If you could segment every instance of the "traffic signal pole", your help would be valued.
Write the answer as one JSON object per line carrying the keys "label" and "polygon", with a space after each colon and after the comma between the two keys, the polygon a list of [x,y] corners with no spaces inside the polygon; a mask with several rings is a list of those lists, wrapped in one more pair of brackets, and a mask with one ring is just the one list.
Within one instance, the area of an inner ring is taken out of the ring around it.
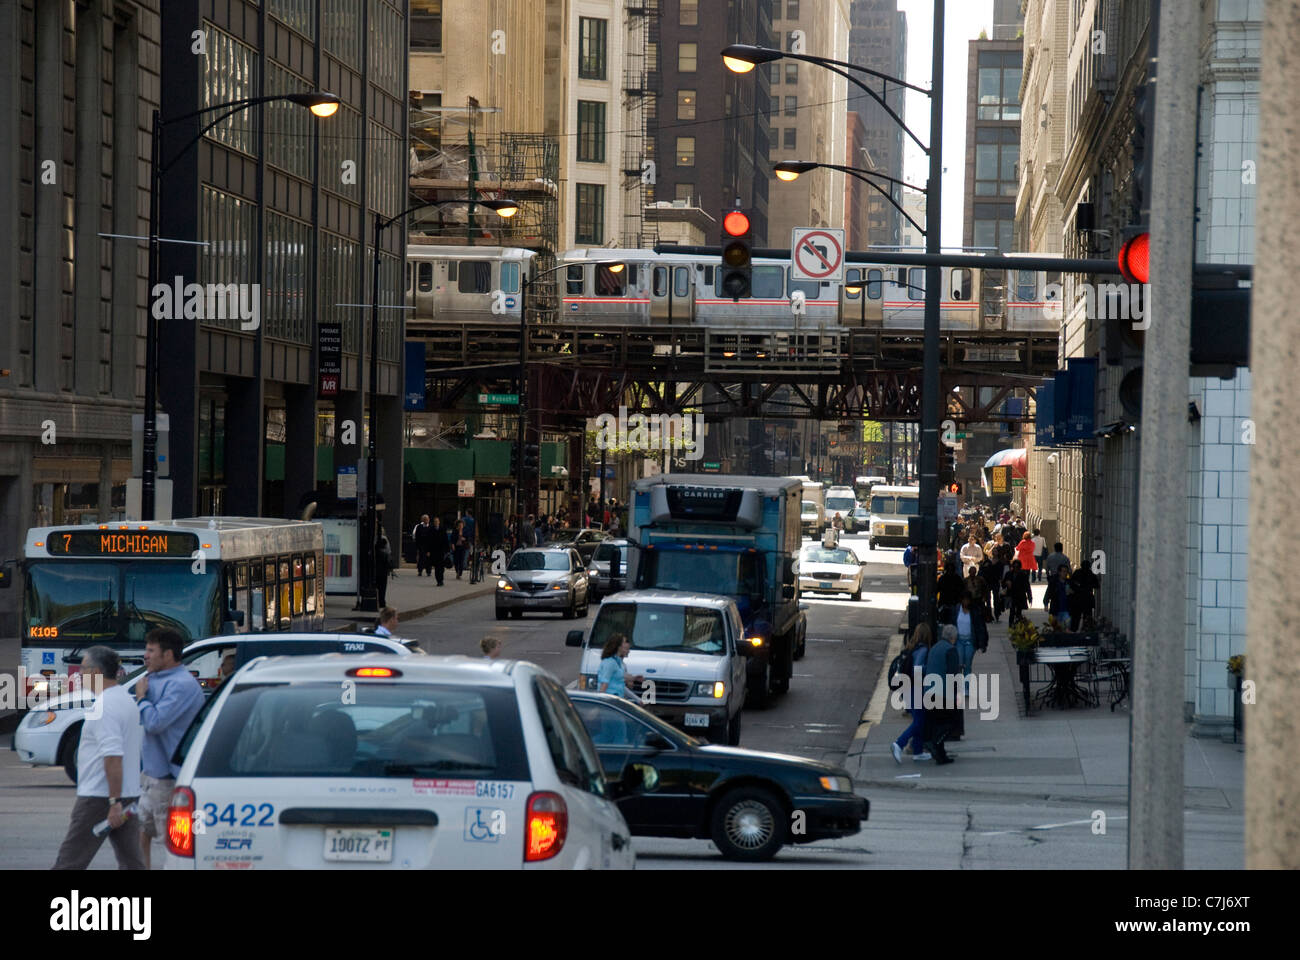
{"label": "traffic signal pole", "polygon": [[[938,531],[938,451],[941,410],[940,337],[940,310],[942,293],[942,268],[936,263],[926,266],[924,322],[923,375],[921,405],[921,432],[919,456],[919,542],[916,546],[916,573],[919,621],[936,628],[936,590]],[[944,0],[935,0],[933,18],[932,77],[930,103],[929,175],[926,187],[926,254],[933,257],[941,253],[941,210],[943,82],[944,46]]]}
{"label": "traffic signal pole", "polygon": [[1294,514],[1295,478],[1300,472],[1300,448],[1289,425],[1300,402],[1300,381],[1296,376],[1296,359],[1300,354],[1300,328],[1295,319],[1295,304],[1300,295],[1297,253],[1300,248],[1300,101],[1295,94],[1300,88],[1300,0],[1273,0],[1265,6],[1261,37],[1259,115],[1270,119],[1259,139],[1255,250],[1260,251],[1259,281],[1254,288],[1251,370],[1253,379],[1252,414],[1258,430],[1251,453],[1249,506],[1250,572],[1247,589],[1246,681],[1256,686],[1253,702],[1242,703],[1246,733],[1245,782],[1245,867],[1249,869],[1300,869],[1300,771],[1293,758],[1299,724],[1294,695],[1300,680],[1300,661],[1297,657],[1297,617],[1293,597],[1293,539],[1278,529],[1279,520]]}
{"label": "traffic signal pole", "polygon": [[[1154,83],[1155,109],[1150,167],[1157,171],[1150,194],[1150,278],[1144,363],[1139,477],[1170,478],[1172,482],[1139,482],[1136,533],[1141,559],[1135,572],[1134,629],[1131,639],[1132,667],[1129,789],[1128,868],[1176,870],[1184,869],[1184,754],[1186,735],[1183,716],[1186,626],[1181,612],[1186,605],[1188,397],[1194,250],[1197,99],[1201,5],[1177,5],[1177,16],[1153,3],[1152,39],[1158,42],[1158,82]],[[1156,74],[1156,47],[1152,45],[1148,77]]]}

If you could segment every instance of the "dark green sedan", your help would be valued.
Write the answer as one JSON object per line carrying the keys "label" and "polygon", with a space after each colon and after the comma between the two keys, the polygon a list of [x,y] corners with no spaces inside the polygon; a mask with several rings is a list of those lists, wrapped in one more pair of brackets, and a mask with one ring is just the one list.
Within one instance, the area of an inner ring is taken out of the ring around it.
{"label": "dark green sedan", "polygon": [[845,769],[799,757],[710,744],[685,734],[629,700],[595,692],[567,691],[595,744],[606,776],[617,783],[614,794],[633,835],[710,839],[729,860],[768,861],[787,843],[802,843],[857,834],[869,813],[869,801],[853,793],[852,780]]}

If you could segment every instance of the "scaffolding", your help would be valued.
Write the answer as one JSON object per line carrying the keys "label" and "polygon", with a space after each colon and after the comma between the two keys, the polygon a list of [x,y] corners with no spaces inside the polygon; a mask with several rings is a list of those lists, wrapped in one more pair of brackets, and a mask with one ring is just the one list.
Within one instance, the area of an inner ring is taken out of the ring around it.
{"label": "scaffolding", "polygon": [[626,103],[622,157],[622,170],[625,195],[622,247],[640,249],[653,247],[659,240],[656,221],[645,218],[645,208],[654,202],[654,178],[645,164],[655,162],[654,150],[658,119],[658,101],[661,81],[658,67],[660,0],[627,0],[627,39],[623,85]]}

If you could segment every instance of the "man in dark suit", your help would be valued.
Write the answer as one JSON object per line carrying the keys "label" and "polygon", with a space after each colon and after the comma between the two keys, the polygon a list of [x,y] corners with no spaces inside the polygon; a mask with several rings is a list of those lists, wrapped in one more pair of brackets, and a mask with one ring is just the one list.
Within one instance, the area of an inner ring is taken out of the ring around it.
{"label": "man in dark suit", "polygon": [[432,556],[432,567],[438,586],[444,586],[444,573],[447,555],[450,548],[450,543],[446,531],[441,527],[441,517],[434,517],[430,535],[430,548]]}
{"label": "man in dark suit", "polygon": [[961,596],[965,591],[965,584],[956,554],[949,554],[946,559],[944,573],[938,578],[936,587],[937,591],[938,617],[941,623],[950,621],[953,609],[960,603]]}
{"label": "man in dark suit", "polygon": [[432,528],[429,521],[429,514],[424,514],[412,533],[417,551],[417,576],[423,575],[427,571],[432,576]]}

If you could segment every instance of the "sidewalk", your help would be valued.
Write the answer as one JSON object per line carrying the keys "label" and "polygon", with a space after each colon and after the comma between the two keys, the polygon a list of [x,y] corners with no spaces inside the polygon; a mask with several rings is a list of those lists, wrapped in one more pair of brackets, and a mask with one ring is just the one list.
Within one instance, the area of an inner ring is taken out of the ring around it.
{"label": "sidewalk", "polygon": [[[417,576],[415,565],[404,565],[388,582],[386,593],[387,604],[397,610],[400,622],[405,622],[425,615],[437,609],[460,601],[491,594],[495,589],[496,576],[488,574],[481,583],[470,584],[468,570],[459,581],[453,568],[445,573],[444,586],[439,587],[435,578],[430,576]],[[378,620],[378,613],[365,613],[355,610],[356,595],[328,595],[326,599],[326,629],[332,632],[363,632],[369,630]]]}
{"label": "sidewalk", "polygon": [[[1002,623],[989,624],[989,650],[975,655],[973,672],[997,676],[997,719],[982,719],[978,710],[966,709],[964,739],[949,746],[957,762],[941,767],[931,762],[914,762],[906,752],[900,767],[891,756],[890,743],[905,730],[910,719],[888,703],[884,673],[845,761],[857,785],[935,791],[950,791],[1008,799],[1065,800],[1127,804],[1130,714],[1127,700],[1112,712],[1104,698],[1100,707],[1059,710],[1037,708],[1026,718],[1018,670],[1004,615]],[[1244,744],[1188,737],[1185,743],[1185,802],[1188,809],[1244,812]],[[1035,584],[1036,607],[1026,613],[1041,629],[1048,619],[1041,606],[1042,584]],[[885,659],[886,668],[901,647],[901,634],[891,645]]]}

